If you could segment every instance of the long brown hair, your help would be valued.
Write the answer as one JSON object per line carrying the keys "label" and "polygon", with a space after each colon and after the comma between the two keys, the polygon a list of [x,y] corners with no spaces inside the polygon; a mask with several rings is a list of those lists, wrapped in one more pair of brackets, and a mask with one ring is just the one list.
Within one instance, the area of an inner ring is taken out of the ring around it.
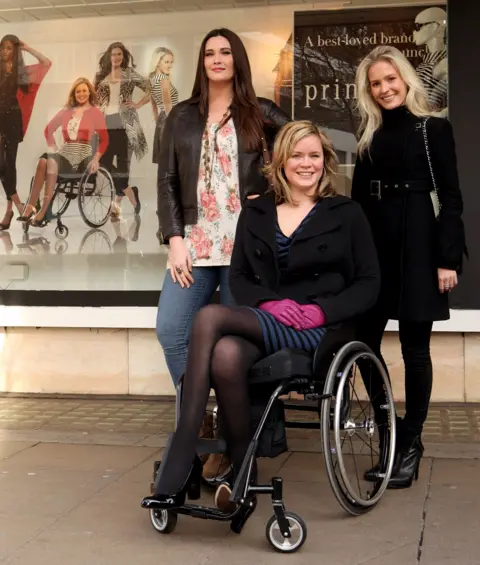
{"label": "long brown hair", "polygon": [[260,149],[264,123],[261,110],[253,87],[251,69],[247,53],[242,41],[236,33],[225,28],[211,30],[204,38],[200,48],[194,85],[192,91],[192,102],[199,103],[200,112],[202,116],[208,115],[208,79],[205,68],[205,49],[207,41],[213,37],[223,37],[229,41],[231,47],[234,65],[233,92],[233,99],[231,107],[231,113],[238,123],[241,137],[245,149],[250,150]]}
{"label": "long brown hair", "polygon": [[[9,41],[13,44],[13,51],[12,72],[14,84],[25,92],[28,92],[29,83],[29,79],[20,45],[20,39],[16,36],[12,34],[7,34],[0,40],[0,48],[3,46],[4,42]],[[6,77],[5,68],[5,63],[0,59],[0,84],[3,84]]]}
{"label": "long brown hair", "polygon": [[121,66],[121,69],[125,71],[128,68],[134,68],[136,67],[133,56],[123,43],[119,42],[111,43],[105,52],[104,52],[99,61],[99,70],[95,77],[95,89],[98,89],[99,85],[112,70],[111,55],[113,49],[117,48],[121,50],[123,55]]}

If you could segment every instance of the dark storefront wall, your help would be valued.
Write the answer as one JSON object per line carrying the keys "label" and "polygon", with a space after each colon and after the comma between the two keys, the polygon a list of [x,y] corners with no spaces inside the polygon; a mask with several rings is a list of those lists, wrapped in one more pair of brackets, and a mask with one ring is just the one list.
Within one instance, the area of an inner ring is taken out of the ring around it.
{"label": "dark storefront wall", "polygon": [[450,89],[449,96],[450,118],[454,127],[460,179],[464,200],[464,215],[469,253],[469,260],[465,262],[464,273],[458,290],[456,294],[454,306],[463,309],[480,309],[480,293],[479,289],[480,275],[480,205],[479,144],[478,137],[480,133],[480,109],[478,105],[478,95],[480,88],[479,58],[480,54],[480,36],[478,32],[478,24],[480,20],[480,2],[473,0],[450,0],[448,10],[449,44],[449,79]]}

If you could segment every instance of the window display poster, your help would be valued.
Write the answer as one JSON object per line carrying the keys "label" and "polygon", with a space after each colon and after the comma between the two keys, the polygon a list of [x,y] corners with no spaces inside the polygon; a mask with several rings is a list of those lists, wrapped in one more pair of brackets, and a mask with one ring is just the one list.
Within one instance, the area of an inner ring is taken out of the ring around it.
{"label": "window display poster", "polygon": [[[168,115],[177,104],[191,95],[200,45],[211,24],[192,33],[173,24],[169,34],[145,34],[140,38],[129,37],[130,18],[126,18],[123,27],[103,17],[107,39],[84,40],[79,27],[72,28],[71,42],[61,42],[52,35],[30,42],[29,29],[19,24],[15,34],[0,34],[0,303],[31,305],[80,305],[155,305],[165,276],[167,249],[158,241],[157,194],[156,182],[160,139]],[[233,29],[240,35],[249,55],[257,95],[280,100],[291,109],[291,78],[279,81],[279,70],[285,60],[292,60],[292,50],[288,43],[292,22],[290,14],[276,32],[268,22],[260,22],[254,32],[239,19]]]}
{"label": "window display poster", "polygon": [[340,12],[295,12],[294,35],[294,115],[296,119],[310,119],[326,127],[334,142],[346,174],[350,179],[356,155],[356,133],[359,123],[358,115],[355,109],[356,101],[355,75],[358,64],[371,50],[380,45],[392,45],[401,50],[416,69],[425,85],[433,110],[441,116],[448,116],[447,14],[446,6],[433,5],[429,6],[348,10]]}

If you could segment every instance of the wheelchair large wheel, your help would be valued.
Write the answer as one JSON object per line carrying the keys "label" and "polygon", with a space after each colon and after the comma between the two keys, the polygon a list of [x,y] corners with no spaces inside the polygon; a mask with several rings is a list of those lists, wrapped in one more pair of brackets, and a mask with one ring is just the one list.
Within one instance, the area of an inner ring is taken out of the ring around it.
{"label": "wheelchair large wheel", "polygon": [[[351,515],[360,515],[372,509],[383,495],[391,476],[395,454],[395,428],[396,424],[394,400],[388,375],[380,361],[366,345],[360,342],[351,342],[343,347],[337,354],[329,370],[324,388],[324,394],[329,396],[322,401],[321,416],[322,443],[327,474],[335,496],[342,507]],[[380,468],[375,483],[365,480],[364,473],[375,466],[380,461]],[[375,414],[373,403],[377,404],[377,414]],[[360,374],[360,365],[364,373]]]}
{"label": "wheelchair large wheel", "polygon": [[101,166],[96,173],[85,172],[80,181],[78,205],[81,216],[87,225],[93,228],[98,228],[105,224],[108,219],[115,192],[113,181],[109,172]]}
{"label": "wheelchair large wheel", "polygon": [[95,229],[91,229],[82,238],[79,248],[79,254],[86,254],[90,255],[95,254],[108,254],[112,253],[112,245],[109,237],[103,230]]}

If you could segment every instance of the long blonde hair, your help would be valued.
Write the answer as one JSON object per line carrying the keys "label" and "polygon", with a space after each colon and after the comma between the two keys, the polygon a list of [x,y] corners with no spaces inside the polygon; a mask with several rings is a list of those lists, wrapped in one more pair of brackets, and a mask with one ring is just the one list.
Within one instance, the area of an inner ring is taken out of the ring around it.
{"label": "long blonde hair", "polygon": [[149,76],[152,76],[156,74],[156,70],[159,64],[165,56],[170,55],[174,57],[173,52],[169,49],[165,47],[159,47],[154,50],[151,60]]}
{"label": "long blonde hair", "polygon": [[85,84],[89,91],[89,102],[91,106],[97,106],[97,98],[95,90],[88,78],[82,77],[78,77],[74,82],[69,92],[66,104],[66,108],[72,108],[78,105],[75,95],[75,91],[77,87],[81,84]]}
{"label": "long blonde hair", "polygon": [[296,145],[305,138],[313,135],[319,138],[322,145],[324,156],[324,171],[314,195],[316,200],[326,197],[330,197],[336,195],[335,179],[338,162],[338,158],[334,150],[332,142],[320,128],[310,121],[293,121],[287,124],[279,131],[274,144],[272,163],[264,168],[264,173],[269,177],[277,204],[286,202],[292,205],[296,204],[292,196],[290,187],[284,173],[284,167],[294,151]]}
{"label": "long blonde hair", "polygon": [[382,114],[379,106],[372,96],[368,74],[371,66],[380,61],[388,62],[394,67],[407,86],[407,93],[405,104],[408,110],[416,116],[426,116],[431,114],[428,101],[428,96],[420,78],[411,64],[401,51],[392,46],[379,46],[366,56],[360,64],[356,72],[357,106],[361,119],[359,131],[361,135],[358,145],[358,153],[361,157],[370,147],[374,134],[380,127],[382,123]]}

